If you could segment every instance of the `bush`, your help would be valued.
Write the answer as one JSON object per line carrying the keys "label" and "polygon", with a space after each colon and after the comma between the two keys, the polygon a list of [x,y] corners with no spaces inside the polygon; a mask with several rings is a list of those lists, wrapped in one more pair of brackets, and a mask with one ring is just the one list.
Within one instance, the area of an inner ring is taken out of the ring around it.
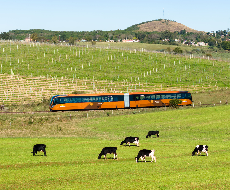
{"label": "bush", "polygon": [[212,57],[212,54],[208,53],[205,55],[208,57]]}
{"label": "bush", "polygon": [[180,47],[177,47],[172,51],[176,54],[180,53],[179,54],[183,53],[182,49]]}
{"label": "bush", "polygon": [[177,108],[176,109],[178,108],[178,104],[181,104],[183,102],[181,100],[177,99],[173,99],[169,101],[169,106],[173,108]]}

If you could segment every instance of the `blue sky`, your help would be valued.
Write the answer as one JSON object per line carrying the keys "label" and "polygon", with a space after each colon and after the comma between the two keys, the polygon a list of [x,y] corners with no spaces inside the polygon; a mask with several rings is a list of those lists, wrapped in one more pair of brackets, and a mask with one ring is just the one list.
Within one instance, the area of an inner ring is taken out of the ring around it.
{"label": "blue sky", "polygon": [[75,0],[36,0],[0,0],[0,32],[7,32],[10,30],[15,30],[42,29],[56,31],[86,31],[101,30],[106,31],[110,30],[125,29],[132,25],[147,21],[164,18],[176,21],[196,30],[208,32],[220,30],[227,30],[230,26],[230,0],[224,0],[220,1],[212,0],[192,0],[188,1],[184,0],[130,0],[118,0],[114,1],[104,0],[81,0],[83,1]]}

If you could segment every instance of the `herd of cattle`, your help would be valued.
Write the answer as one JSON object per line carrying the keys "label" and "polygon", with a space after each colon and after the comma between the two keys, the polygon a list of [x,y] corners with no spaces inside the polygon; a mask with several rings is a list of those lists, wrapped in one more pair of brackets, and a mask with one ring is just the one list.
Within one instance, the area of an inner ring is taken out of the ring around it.
{"label": "herd of cattle", "polygon": [[[135,157],[136,163],[141,158],[142,162],[144,160],[146,163],[146,157],[150,157],[152,158],[151,162],[153,162],[153,159],[156,163],[156,158],[154,154],[155,152],[154,148],[153,150],[151,150],[143,149],[139,151],[137,157]],[[109,154],[114,154],[114,159],[117,158],[117,152],[116,154],[117,148],[118,147],[104,147],[98,157],[98,159],[101,159],[102,154],[106,160],[106,155]],[[197,155],[202,152],[206,153],[206,156],[208,156],[208,146],[206,145],[197,145],[192,153],[192,157],[193,156],[197,153]],[[125,146],[128,144],[130,148],[130,143],[133,143],[139,146],[139,137],[127,137],[121,142],[120,146],[121,145],[125,144]],[[44,152],[44,156],[46,156],[46,145],[44,144],[37,144],[33,146],[33,155],[34,157],[39,151]],[[159,137],[159,131],[149,131],[146,137],[147,138],[152,136],[153,135],[157,135],[155,136]]]}

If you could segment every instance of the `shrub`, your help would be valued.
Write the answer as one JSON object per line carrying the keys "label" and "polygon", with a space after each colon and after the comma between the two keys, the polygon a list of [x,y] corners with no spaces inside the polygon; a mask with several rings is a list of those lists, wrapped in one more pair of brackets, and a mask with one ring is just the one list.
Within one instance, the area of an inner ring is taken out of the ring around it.
{"label": "shrub", "polygon": [[179,54],[183,53],[182,49],[179,47],[177,47],[172,51],[177,54],[179,53]]}
{"label": "shrub", "polygon": [[181,104],[183,102],[181,100],[177,99],[173,99],[169,101],[169,106],[173,108],[177,108],[176,109],[178,108],[178,104]]}

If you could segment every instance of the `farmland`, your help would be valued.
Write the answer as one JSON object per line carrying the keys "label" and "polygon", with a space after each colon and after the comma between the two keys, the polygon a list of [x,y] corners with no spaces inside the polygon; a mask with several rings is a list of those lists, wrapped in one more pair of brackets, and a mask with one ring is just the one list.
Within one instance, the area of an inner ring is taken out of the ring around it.
{"label": "farmland", "polygon": [[117,47],[119,48],[111,48],[109,44],[107,46],[97,47],[87,44],[83,46],[52,45],[48,44],[36,43],[23,44],[23,43],[5,41],[1,43],[0,54],[0,61],[1,65],[0,76],[1,85],[0,92],[1,97],[0,101],[5,104],[17,103],[16,104],[35,102],[40,102],[44,99],[49,99],[52,95],[61,94],[66,94],[74,92],[85,93],[116,92],[150,91],[167,90],[188,90],[192,92],[212,91],[229,88],[229,74],[230,66],[228,62],[216,60],[206,57],[196,58],[192,55],[186,57],[163,53],[159,53],[140,48],[136,49]]}
{"label": "farmland", "polygon": [[[129,47],[112,47],[108,45],[94,46],[87,44],[74,46],[33,43],[27,44],[5,41],[1,41],[0,46],[0,105],[4,103],[11,111],[23,111],[27,113],[9,114],[0,114],[0,129],[1,147],[0,168],[1,173],[0,184],[0,189],[135,189],[229,189],[230,178],[229,171],[230,141],[229,134],[230,96],[229,85],[229,62],[213,59],[208,57],[182,56],[156,52],[145,48],[141,46],[133,48]],[[125,110],[106,110],[82,112],[59,112],[37,113],[33,111],[48,111],[49,98],[53,95],[76,92],[81,93],[152,91],[158,90],[188,90],[192,92],[195,107],[182,107],[178,109],[166,108],[156,108]],[[151,163],[147,157],[147,163],[135,162],[138,151],[144,149],[155,149],[157,163]],[[117,146],[118,160],[113,160],[113,155],[109,155],[107,160],[96,158],[104,146]],[[120,142],[127,136],[140,136],[140,147],[133,146],[129,147],[120,146]],[[190,156],[193,150],[197,144],[207,144],[209,148],[209,156]],[[32,146],[38,143],[43,143],[47,145],[47,158],[41,152],[36,156],[32,156]],[[160,130],[160,138],[144,138],[149,130]]]}

